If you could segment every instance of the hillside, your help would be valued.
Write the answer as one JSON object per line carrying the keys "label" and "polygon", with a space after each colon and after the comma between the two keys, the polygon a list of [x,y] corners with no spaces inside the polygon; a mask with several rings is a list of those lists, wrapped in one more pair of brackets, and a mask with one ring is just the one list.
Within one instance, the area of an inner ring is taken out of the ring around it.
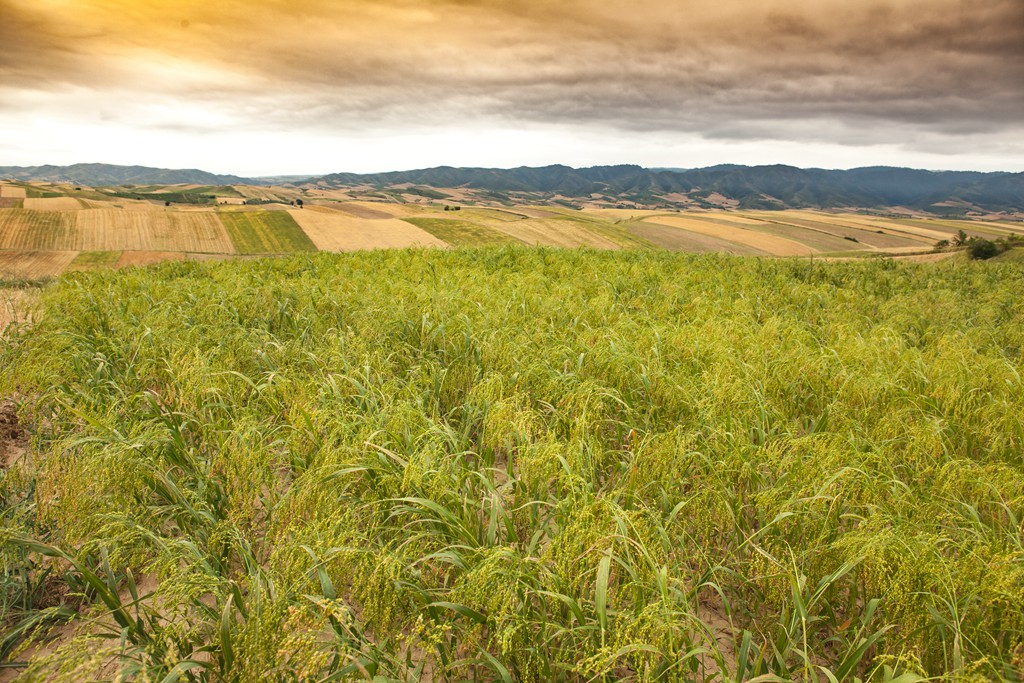
{"label": "hillside", "polygon": [[5,586],[0,609],[0,656],[24,667],[25,680],[59,683],[125,678],[155,681],[323,681],[715,682],[812,680],[894,682],[1018,680],[1024,637],[1024,456],[1024,270],[1020,263],[768,260],[706,255],[501,247],[458,250],[398,250],[215,263],[170,263],[146,269],[75,274],[38,294],[36,322],[0,343],[0,532]]}
{"label": "hillside", "polygon": [[560,204],[506,204],[473,198],[461,190],[446,190],[439,199],[420,186],[400,186],[388,189],[231,185],[138,185],[90,188],[63,183],[0,183],[0,281],[53,277],[69,271],[146,265],[168,260],[205,260],[257,255],[281,255],[301,251],[352,251],[385,248],[424,247],[452,248],[507,244],[569,248],[634,249],[763,256],[840,257],[904,257],[931,252],[937,243],[955,241],[959,233],[992,241],[1024,238],[1024,223],[1006,220],[959,220],[832,211],[659,210],[604,208],[597,202],[579,210]]}
{"label": "hillside", "polygon": [[49,165],[29,167],[0,166],[0,180],[7,179],[36,182],[68,182],[92,187],[105,186],[118,186],[128,184],[160,184],[164,185],[179,184],[216,185],[247,184],[263,184],[260,179],[246,179],[230,175],[218,175],[195,169],[164,169],[139,166],[124,166],[93,163],[64,166],[55,166]]}
{"label": "hillside", "polygon": [[317,178],[298,176],[247,178],[212,174],[197,170],[173,170],[80,163],[74,166],[0,167],[0,179],[39,182],[67,182],[94,187],[140,184],[252,185],[257,186],[284,185],[312,188],[342,188],[365,187],[392,191],[412,189],[432,198],[443,199],[451,189],[475,200],[512,204],[560,202],[577,207],[587,204],[609,207],[676,209],[703,208],[738,208],[747,210],[814,209],[865,209],[902,212],[918,211],[947,216],[1024,213],[1024,173],[939,172],[901,168],[876,167],[847,170],[803,169],[780,165],[755,167],[722,165],[701,169],[647,169],[636,165],[602,166],[578,169],[560,165],[503,169],[442,167],[374,174],[336,173]]}
{"label": "hillside", "polygon": [[864,168],[845,170],[801,169],[782,165],[750,167],[728,165],[695,170],[653,170],[631,165],[577,169],[558,165],[540,168],[490,169],[445,167],[373,175],[335,174],[322,177],[319,182],[338,187],[365,185],[384,187],[408,184],[442,188],[464,187],[498,194],[556,196],[592,201],[596,195],[610,203],[625,201],[646,205],[650,204],[694,206],[703,208],[736,206],[743,209],[826,208],[875,208],[907,207],[939,214],[962,213],[970,211],[1003,212],[1024,212],[1024,173],[938,172],[897,168]]}

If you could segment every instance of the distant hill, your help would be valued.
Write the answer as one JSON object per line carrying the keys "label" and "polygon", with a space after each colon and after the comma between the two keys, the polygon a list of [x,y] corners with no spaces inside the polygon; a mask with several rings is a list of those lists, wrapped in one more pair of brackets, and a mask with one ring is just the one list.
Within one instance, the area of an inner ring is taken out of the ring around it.
{"label": "distant hill", "polygon": [[744,209],[813,208],[817,209],[858,208],[878,210],[909,208],[944,215],[977,212],[1024,212],[1024,173],[952,171],[934,171],[889,167],[870,167],[847,170],[805,169],[784,165],[750,166],[727,164],[697,169],[650,169],[635,165],[599,166],[579,169],[561,165],[504,169],[488,168],[442,167],[372,174],[337,173],[315,178],[294,175],[253,178],[214,174],[194,169],[169,169],[101,164],[79,164],[68,166],[0,167],[0,178],[24,181],[66,182],[97,187],[131,184],[268,185],[287,184],[339,188],[368,186],[379,189],[415,185],[421,194],[428,188],[464,188],[480,199],[511,203],[518,201],[595,201],[609,205],[624,203],[633,206],[702,208],[733,207]]}
{"label": "distant hill", "polygon": [[988,211],[1024,211],[1024,173],[941,172],[889,167],[876,167],[847,170],[803,169],[784,165],[754,166],[723,165],[692,170],[648,169],[636,165],[602,166],[579,169],[558,165],[537,168],[527,167],[504,169],[438,167],[411,171],[371,174],[337,173],[318,179],[321,184],[336,187],[367,185],[382,187],[409,184],[441,188],[462,187],[494,193],[527,193],[585,199],[596,195],[645,203],[657,202],[679,203],[665,195],[683,195],[698,206],[714,202],[710,195],[719,195],[745,209],[822,208],[870,208],[907,207],[938,213],[956,213],[972,209]]}
{"label": "distant hill", "polygon": [[164,169],[139,166],[124,166],[91,163],[66,166],[0,167],[0,179],[11,179],[23,181],[52,182],[66,182],[95,187],[131,184],[160,184],[164,185],[183,184],[216,185],[251,184],[272,184],[258,179],[248,179],[230,175],[218,175],[195,169]]}

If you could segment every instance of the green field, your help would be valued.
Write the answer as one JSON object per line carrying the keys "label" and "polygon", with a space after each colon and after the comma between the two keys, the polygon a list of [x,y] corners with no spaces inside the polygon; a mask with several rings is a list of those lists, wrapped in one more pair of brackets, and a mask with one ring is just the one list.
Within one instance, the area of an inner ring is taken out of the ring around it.
{"label": "green field", "polygon": [[1024,266],[1019,262],[816,261],[578,250],[499,249],[401,250],[214,263],[169,263],[149,268],[72,274],[40,292],[38,320],[0,345],[0,396],[18,396],[33,455],[8,466],[1,481],[4,655],[38,626],[74,619],[24,673],[24,680],[110,680],[119,665],[132,681],[899,681],[1021,680],[1024,655]]}
{"label": "green field", "polygon": [[316,247],[287,211],[248,211],[246,212],[220,212],[219,216],[229,234],[237,252],[243,254],[280,254],[299,251],[317,251]]}
{"label": "green field", "polygon": [[451,246],[462,247],[471,247],[501,245],[511,245],[522,244],[519,240],[498,230],[483,225],[461,220],[416,217],[403,219],[422,229]]}
{"label": "green field", "polygon": [[89,270],[99,268],[107,268],[115,266],[123,253],[119,251],[83,251],[76,255],[70,264],[69,269],[74,270]]}

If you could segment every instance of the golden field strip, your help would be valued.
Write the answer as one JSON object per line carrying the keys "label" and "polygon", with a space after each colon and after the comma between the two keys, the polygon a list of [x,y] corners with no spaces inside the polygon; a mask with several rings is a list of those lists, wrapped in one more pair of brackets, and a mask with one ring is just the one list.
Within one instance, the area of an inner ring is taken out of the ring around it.
{"label": "golden field strip", "polygon": [[[699,253],[708,252],[763,256],[848,258],[869,255],[905,255],[929,252],[938,241],[952,239],[961,229],[969,235],[991,239],[1024,234],[1024,222],[897,217],[807,210],[765,211],[722,210],[677,212],[633,209],[586,208],[579,211],[558,206],[461,206],[459,211],[445,211],[443,204],[343,199],[328,193],[306,198],[304,208],[291,203],[301,196],[294,188],[227,188],[239,196],[219,198],[215,205],[193,205],[141,200],[123,192],[120,197],[93,190],[79,191],[48,185],[26,191],[26,186],[0,185],[0,279],[18,279],[56,276],[68,269],[81,252],[116,254],[88,267],[122,267],[151,264],[167,260],[230,257],[239,254],[272,254],[311,249],[333,252],[412,247],[478,246],[501,243],[570,248],[583,247],[601,249],[640,248]],[[185,192],[191,186],[166,186],[160,192]],[[262,204],[239,206],[247,197]]]}

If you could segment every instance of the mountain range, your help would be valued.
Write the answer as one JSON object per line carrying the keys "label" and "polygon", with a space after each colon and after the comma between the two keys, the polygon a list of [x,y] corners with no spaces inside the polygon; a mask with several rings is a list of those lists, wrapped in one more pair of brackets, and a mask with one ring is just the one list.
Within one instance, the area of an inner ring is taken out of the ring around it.
{"label": "mountain range", "polygon": [[971,212],[1024,212],[1024,173],[922,170],[892,167],[869,167],[846,170],[806,169],[783,165],[757,166],[724,165],[694,169],[650,169],[635,165],[599,166],[580,169],[562,165],[505,169],[443,167],[373,174],[336,173],[320,177],[286,176],[251,178],[214,174],[195,169],[177,170],[101,164],[78,164],[69,166],[0,167],[0,179],[71,183],[94,186],[137,184],[263,185],[288,184],[304,187],[338,188],[365,187],[381,189],[412,186],[444,189],[461,188],[480,198],[497,201],[536,200],[627,202],[638,205],[666,206],[735,206],[746,209],[817,208],[908,208],[942,214]]}

